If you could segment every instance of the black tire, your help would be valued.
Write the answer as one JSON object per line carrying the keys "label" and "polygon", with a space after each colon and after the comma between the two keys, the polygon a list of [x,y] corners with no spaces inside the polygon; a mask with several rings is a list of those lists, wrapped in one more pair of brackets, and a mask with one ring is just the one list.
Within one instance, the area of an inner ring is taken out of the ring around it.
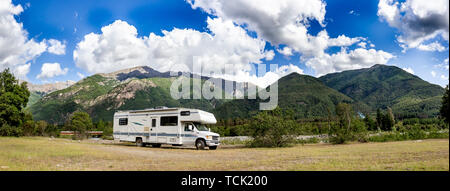
{"label": "black tire", "polygon": [[136,146],[139,147],[144,147],[145,144],[143,143],[142,138],[137,138],[136,141]]}
{"label": "black tire", "polygon": [[197,150],[204,150],[206,145],[205,141],[201,139],[200,139],[196,141],[196,146]]}
{"label": "black tire", "polygon": [[160,148],[161,146],[161,144],[151,144],[152,147],[156,148]]}
{"label": "black tire", "polygon": [[217,146],[209,146],[209,149],[212,150],[216,150],[217,148]]}

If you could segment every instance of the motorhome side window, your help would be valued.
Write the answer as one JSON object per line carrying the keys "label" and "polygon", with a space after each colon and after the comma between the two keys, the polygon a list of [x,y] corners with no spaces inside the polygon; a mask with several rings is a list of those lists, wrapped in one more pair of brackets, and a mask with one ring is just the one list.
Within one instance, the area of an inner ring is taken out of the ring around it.
{"label": "motorhome side window", "polygon": [[160,126],[177,126],[178,124],[178,117],[176,116],[173,116],[169,117],[161,117],[160,122]]}
{"label": "motorhome side window", "polygon": [[119,118],[119,125],[123,126],[121,125],[127,125],[128,123],[128,118]]}
{"label": "motorhome side window", "polygon": [[191,123],[187,123],[186,125],[185,123],[185,127],[184,131],[193,131],[193,125]]}
{"label": "motorhome side window", "polygon": [[156,119],[152,119],[152,127],[156,127]]}

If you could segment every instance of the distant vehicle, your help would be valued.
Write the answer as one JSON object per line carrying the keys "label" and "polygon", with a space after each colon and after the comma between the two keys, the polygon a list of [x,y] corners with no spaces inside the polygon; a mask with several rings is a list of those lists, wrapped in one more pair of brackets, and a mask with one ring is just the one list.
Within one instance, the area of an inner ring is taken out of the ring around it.
{"label": "distant vehicle", "polygon": [[163,144],[168,144],[176,146],[194,146],[198,149],[204,149],[208,146],[210,150],[215,150],[219,145],[219,134],[210,131],[210,129],[206,126],[209,124],[215,124],[218,122],[212,113],[196,109],[176,108],[158,107],[156,108],[140,110],[118,111],[114,113],[113,132],[114,139],[127,142],[133,142],[140,147],[150,145],[153,147],[159,147]]}

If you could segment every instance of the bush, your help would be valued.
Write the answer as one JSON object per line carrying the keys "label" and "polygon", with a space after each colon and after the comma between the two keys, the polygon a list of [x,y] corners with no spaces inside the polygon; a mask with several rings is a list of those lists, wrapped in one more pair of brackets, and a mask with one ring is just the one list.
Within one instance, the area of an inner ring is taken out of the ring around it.
{"label": "bush", "polygon": [[88,113],[79,111],[74,113],[73,114],[69,120],[69,122],[67,125],[70,130],[74,131],[74,135],[73,138],[76,139],[82,139],[87,138],[86,130],[87,131],[92,130],[93,128],[93,124],[91,119]]}
{"label": "bush", "polygon": [[336,144],[342,144],[348,141],[355,141],[366,142],[368,141],[367,128],[365,125],[365,123],[358,119],[356,119],[350,105],[343,103],[341,103],[336,106],[336,113],[338,116],[338,123],[332,124],[329,133],[329,142]]}
{"label": "bush", "polygon": [[97,131],[103,131],[102,139],[108,139],[112,140],[113,138],[113,126],[112,122],[104,122],[103,120],[99,120],[95,125]]}
{"label": "bush", "polygon": [[27,136],[31,136],[34,135],[35,124],[34,121],[30,120],[26,121],[26,122],[22,124],[21,128],[23,132],[23,135]]}
{"label": "bush", "polygon": [[316,137],[311,137],[313,138],[302,139],[298,139],[296,142],[296,143],[304,145],[302,144],[311,144],[320,143],[321,140],[320,139]]}
{"label": "bush", "polygon": [[49,136],[58,137],[60,136],[60,128],[56,125],[48,124],[48,125],[45,130],[44,133],[45,136]]}
{"label": "bush", "polygon": [[427,132],[417,127],[411,126],[413,127],[406,127],[399,131],[391,132],[386,132],[382,134],[369,137],[369,141],[374,142],[378,142],[399,141],[412,140],[427,139],[448,138],[449,136],[449,132],[447,131],[438,130]]}
{"label": "bush", "polygon": [[38,121],[35,123],[34,134],[35,135],[40,136],[44,136],[47,129],[48,123],[46,121],[40,120],[42,121]]}
{"label": "bush", "polygon": [[229,139],[221,140],[221,144],[226,145],[249,145],[251,140],[245,140],[244,138],[244,140],[237,138],[231,138]]}
{"label": "bush", "polygon": [[296,138],[295,131],[296,122],[293,120],[291,120],[281,109],[277,108],[275,110],[269,111],[264,111],[255,116],[252,121],[250,125],[251,133],[251,137],[254,139],[249,142],[248,146],[253,147],[284,147],[289,145],[295,142]]}
{"label": "bush", "polygon": [[23,135],[22,129],[18,127],[11,126],[7,124],[3,124],[1,128],[0,126],[0,136],[11,136],[18,137]]}

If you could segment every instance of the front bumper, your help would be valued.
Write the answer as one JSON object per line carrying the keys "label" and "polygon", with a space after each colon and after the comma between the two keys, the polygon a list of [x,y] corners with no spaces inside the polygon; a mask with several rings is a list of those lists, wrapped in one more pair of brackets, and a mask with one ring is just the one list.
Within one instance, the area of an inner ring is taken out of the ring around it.
{"label": "front bumper", "polygon": [[206,140],[207,147],[208,146],[219,146],[220,143],[219,140]]}

